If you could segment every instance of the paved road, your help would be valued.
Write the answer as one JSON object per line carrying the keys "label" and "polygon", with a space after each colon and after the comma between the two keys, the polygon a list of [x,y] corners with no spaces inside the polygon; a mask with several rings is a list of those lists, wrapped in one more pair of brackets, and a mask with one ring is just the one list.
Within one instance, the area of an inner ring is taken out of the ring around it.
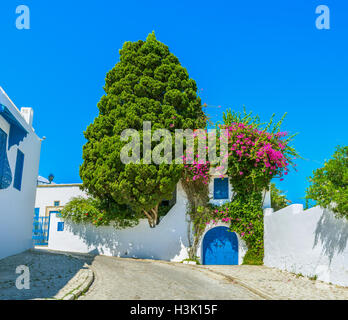
{"label": "paved road", "polygon": [[[85,268],[85,263],[90,264],[93,257],[84,258],[83,256],[74,257],[62,254],[57,254],[41,250],[39,251],[28,250],[22,253],[12,256],[0,260],[0,300],[18,300],[41,299],[56,297],[61,298],[74,289],[81,283],[79,276]],[[29,288],[18,289],[16,285],[17,280],[23,273],[22,268],[18,274],[16,272],[17,266],[23,266],[27,267],[27,271],[29,283]]]}
{"label": "paved road", "polygon": [[170,300],[177,300],[181,299],[194,300],[204,299],[209,300],[220,300],[243,299],[253,300],[262,298],[222,276],[207,270],[188,265],[161,262],[150,260],[145,260],[123,259],[112,257],[96,256],[91,266],[95,274],[95,280],[88,292],[79,298],[82,300],[97,300],[101,299],[114,300],[159,300],[163,299]]}

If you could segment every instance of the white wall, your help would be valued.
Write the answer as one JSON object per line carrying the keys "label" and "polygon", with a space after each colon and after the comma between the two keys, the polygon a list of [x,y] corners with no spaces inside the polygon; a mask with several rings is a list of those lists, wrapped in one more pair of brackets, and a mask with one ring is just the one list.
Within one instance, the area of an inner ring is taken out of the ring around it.
{"label": "white wall", "polygon": [[65,206],[73,197],[81,196],[86,197],[86,193],[80,189],[80,184],[68,184],[64,185],[52,184],[47,185],[41,185],[37,186],[35,208],[40,208],[40,216],[45,216],[47,206],[53,210],[54,202],[59,201],[61,207]]}
{"label": "white wall", "polygon": [[[177,199],[176,203],[166,216],[161,219],[159,225],[152,229],[149,226],[147,219],[142,219],[139,224],[133,228],[118,230],[111,227],[96,227],[91,224],[75,224],[57,217],[53,212],[50,216],[50,224],[48,248],[53,250],[100,254],[105,255],[123,257],[146,258],[167,260],[172,261],[182,261],[188,257],[187,248],[189,244],[188,239],[188,229],[189,227],[186,215],[187,207],[187,197],[180,183],[177,185]],[[47,206],[50,210],[55,211],[53,206],[55,201],[60,201],[61,208],[72,198],[78,196],[87,196],[84,192],[79,189],[79,185],[41,185],[37,187],[36,208],[40,208],[40,215],[45,216]],[[247,248],[243,240],[238,237],[239,247],[239,264],[241,264]],[[229,226],[224,223],[207,225],[206,231],[218,226]],[[58,222],[64,222],[64,231],[57,231]],[[201,246],[199,246],[197,255],[201,260]]]}
{"label": "white wall", "polygon": [[264,218],[265,226],[265,232],[264,236],[265,244],[265,254],[264,263],[266,266],[273,267],[308,276],[318,276],[318,279],[324,281],[344,286],[348,286],[348,221],[344,219],[339,219],[335,218],[332,212],[316,207],[304,211],[302,205],[295,204],[273,213],[271,210],[267,210]]}
{"label": "white wall", "polygon": [[[34,131],[25,121],[18,110],[9,99],[0,87],[0,103],[6,106],[16,118],[29,133],[25,139],[18,146],[14,145],[7,152],[13,179],[14,177],[17,152],[18,147],[24,154],[24,163],[21,192],[13,188],[13,180],[9,188],[0,190],[0,259],[10,255],[14,255],[32,247],[32,228],[37,178],[38,174],[41,144],[41,140],[37,136]],[[8,135],[9,131],[9,126],[6,120],[0,116],[0,126]]]}
{"label": "white wall", "polygon": [[[147,219],[142,219],[137,227],[120,230],[109,227],[99,227],[97,228],[90,224],[76,224],[65,221],[64,231],[60,232],[57,231],[57,224],[63,219],[57,218],[55,214],[51,214],[49,243],[48,248],[54,250],[88,253],[122,257],[147,258],[177,261],[181,261],[187,257],[187,252],[186,248],[188,244],[187,235],[186,208],[186,195],[180,184],[178,184],[177,195],[177,202],[167,215],[162,218],[159,225],[154,228],[150,228]],[[42,192],[45,188],[38,188],[38,197],[37,204],[45,202],[43,200],[38,199],[45,195]],[[46,188],[47,191],[67,189],[63,193],[68,194],[72,189],[64,188]],[[49,204],[54,200],[59,200],[59,196],[48,196]]]}

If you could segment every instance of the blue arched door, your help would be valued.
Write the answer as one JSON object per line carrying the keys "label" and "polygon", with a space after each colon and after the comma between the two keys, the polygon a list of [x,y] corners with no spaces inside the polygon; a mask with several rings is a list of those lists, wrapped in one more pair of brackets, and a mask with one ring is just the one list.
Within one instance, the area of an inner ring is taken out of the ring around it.
{"label": "blue arched door", "polygon": [[238,265],[238,239],[235,233],[229,231],[228,227],[215,227],[207,232],[203,240],[203,265]]}

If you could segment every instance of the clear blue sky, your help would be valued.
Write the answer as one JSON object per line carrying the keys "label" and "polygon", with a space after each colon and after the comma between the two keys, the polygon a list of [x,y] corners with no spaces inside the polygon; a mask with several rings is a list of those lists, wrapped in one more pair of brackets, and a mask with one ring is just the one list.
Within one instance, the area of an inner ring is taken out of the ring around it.
{"label": "clear blue sky", "polygon": [[[307,185],[306,178],[327,159],[333,154],[336,145],[346,145],[348,140],[347,120],[348,108],[348,2],[328,0],[313,1],[309,0],[178,1],[119,1],[115,0],[85,1],[76,0],[72,1],[2,0],[0,4],[0,29],[1,39],[0,62],[0,84],[19,107],[34,107],[34,126],[38,135],[48,137],[43,143],[40,167],[40,175],[47,177],[50,172],[55,173],[57,183],[79,182],[79,166],[82,161],[83,132],[98,114],[97,103],[102,95],[105,75],[119,60],[118,51],[125,41],[145,40],[147,34],[154,30],[158,39],[169,46],[203,91],[202,96],[203,102],[223,108],[209,108],[213,120],[219,120],[224,109],[242,110],[242,106],[257,113],[266,121],[275,112],[279,117],[285,112],[289,112],[283,130],[299,133],[295,142],[296,148],[305,159],[298,161],[298,172],[292,172],[286,180],[277,184],[293,202],[303,202],[304,192]],[[31,30],[17,30],[15,26],[15,8],[21,4],[29,6],[31,13]],[[331,30],[318,30],[315,26],[316,15],[315,9],[320,3],[329,6],[331,13]]]}

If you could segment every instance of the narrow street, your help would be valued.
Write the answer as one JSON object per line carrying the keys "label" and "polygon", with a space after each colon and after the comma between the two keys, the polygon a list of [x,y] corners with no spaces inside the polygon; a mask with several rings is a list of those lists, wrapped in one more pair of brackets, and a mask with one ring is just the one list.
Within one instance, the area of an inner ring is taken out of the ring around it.
{"label": "narrow street", "polygon": [[79,299],[92,300],[106,299],[109,300],[158,300],[162,299],[169,300],[197,300],[201,299],[214,300],[229,300],[238,299],[259,300],[263,298],[223,276],[202,268],[194,268],[188,265],[168,263],[150,260],[146,261],[142,260],[124,259],[101,256],[96,256],[91,266],[95,274],[95,278],[94,282],[87,293]]}

